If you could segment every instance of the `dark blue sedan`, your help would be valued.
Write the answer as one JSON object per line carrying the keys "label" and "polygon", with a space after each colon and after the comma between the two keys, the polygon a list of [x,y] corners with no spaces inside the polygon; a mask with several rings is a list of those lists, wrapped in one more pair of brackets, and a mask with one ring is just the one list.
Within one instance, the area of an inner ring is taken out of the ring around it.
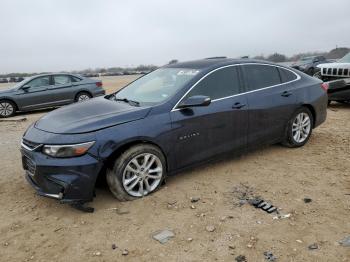
{"label": "dark blue sedan", "polygon": [[293,69],[270,63],[245,59],[206,59],[202,60],[168,65],[154,71],[136,80],[114,94],[92,99],[86,102],[70,105],[51,112],[43,117],[29,128],[24,135],[21,148],[23,164],[27,179],[40,195],[55,198],[67,203],[84,203],[93,200],[95,184],[98,177],[105,177],[112,193],[118,199],[124,201],[142,197],[156,191],[161,185],[166,176],[177,172],[182,169],[228,152],[240,151],[262,145],[280,143],[289,147],[299,147],[304,145],[310,138],[313,129],[325,121],[327,104],[327,86],[319,80]]}

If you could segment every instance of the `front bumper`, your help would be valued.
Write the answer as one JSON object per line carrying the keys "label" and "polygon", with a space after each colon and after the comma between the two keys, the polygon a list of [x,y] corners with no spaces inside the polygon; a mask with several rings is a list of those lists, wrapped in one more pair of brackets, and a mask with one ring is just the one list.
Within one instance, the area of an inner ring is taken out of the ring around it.
{"label": "front bumper", "polygon": [[21,149],[22,159],[22,164],[25,171],[25,175],[27,180],[33,187],[39,195],[56,199],[66,203],[83,202],[92,201],[94,193],[94,188],[97,177],[102,167],[102,162],[91,155],[87,154],[79,157],[69,158],[54,158],[47,156],[41,152],[39,147],[37,150],[31,151],[22,147]]}

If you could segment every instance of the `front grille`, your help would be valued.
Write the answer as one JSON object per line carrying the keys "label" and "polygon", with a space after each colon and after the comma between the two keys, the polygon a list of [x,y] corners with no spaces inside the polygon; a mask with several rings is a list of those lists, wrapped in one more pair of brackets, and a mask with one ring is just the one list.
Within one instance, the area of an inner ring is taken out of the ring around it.
{"label": "front grille", "polygon": [[28,149],[33,150],[34,150],[40,146],[42,144],[37,143],[24,139],[22,141],[23,145],[27,147]]}
{"label": "front grille", "polygon": [[327,73],[329,75],[331,75],[332,71],[331,68],[328,68]]}
{"label": "front grille", "polygon": [[30,159],[26,156],[23,156],[23,166],[24,170],[25,170],[32,176],[34,176],[35,175],[36,167],[35,163]]}
{"label": "front grille", "polygon": [[347,76],[349,75],[349,70],[348,69],[344,69],[344,75]]}
{"label": "front grille", "polygon": [[323,74],[325,75],[327,72],[327,68],[323,68]]}

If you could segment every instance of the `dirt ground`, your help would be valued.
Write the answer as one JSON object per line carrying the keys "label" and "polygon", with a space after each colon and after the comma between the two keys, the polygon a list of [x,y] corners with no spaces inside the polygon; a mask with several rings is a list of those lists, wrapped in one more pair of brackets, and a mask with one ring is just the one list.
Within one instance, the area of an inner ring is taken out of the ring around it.
{"label": "dirt ground", "polygon": [[[37,196],[24,179],[19,150],[20,140],[25,128],[48,111],[25,114],[28,120],[20,123],[0,122],[0,166],[0,261],[185,261],[235,261],[236,256],[243,255],[249,261],[265,261],[264,252],[269,250],[280,261],[350,261],[350,247],[342,246],[337,242],[350,234],[350,106],[336,104],[329,106],[327,122],[315,130],[309,143],[304,148],[290,149],[277,145],[256,150],[239,157],[230,157],[189,170],[168,179],[167,184],[154,194],[136,201],[121,203],[114,199],[106,187],[98,188],[96,199],[90,204],[96,209],[93,214],[83,213],[50,199]],[[273,219],[274,215],[246,204],[239,205],[237,188],[244,188],[243,184],[253,192],[274,204],[285,214],[292,214],[288,219]],[[136,77],[132,76],[104,78],[104,87],[110,92]],[[152,233],[165,229],[171,229],[176,235],[166,243],[161,244],[152,238]],[[318,249],[309,250],[308,246],[316,242]],[[191,197],[201,197],[197,203],[191,203]],[[303,198],[312,198],[311,203],[304,203]]]}

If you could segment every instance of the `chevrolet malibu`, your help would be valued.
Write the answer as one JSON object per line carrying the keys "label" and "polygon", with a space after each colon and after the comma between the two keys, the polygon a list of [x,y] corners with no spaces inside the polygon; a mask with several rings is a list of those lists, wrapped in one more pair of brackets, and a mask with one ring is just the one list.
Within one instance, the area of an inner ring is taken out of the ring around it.
{"label": "chevrolet malibu", "polygon": [[121,201],[132,200],[145,196],[157,190],[166,177],[192,165],[200,163],[225,153],[241,151],[261,145],[280,143],[288,147],[300,147],[306,144],[310,137],[313,129],[325,121],[327,104],[327,86],[319,80],[290,68],[270,63],[245,59],[238,60],[224,58],[220,59],[216,58],[173,64],[162,67],[138,79],[115,93],[58,109],[49,113],[28,128],[23,137],[21,149],[23,166],[29,183],[33,186],[39,195],[54,198],[66,203],[77,204],[92,201],[97,178],[105,178],[112,194]]}

